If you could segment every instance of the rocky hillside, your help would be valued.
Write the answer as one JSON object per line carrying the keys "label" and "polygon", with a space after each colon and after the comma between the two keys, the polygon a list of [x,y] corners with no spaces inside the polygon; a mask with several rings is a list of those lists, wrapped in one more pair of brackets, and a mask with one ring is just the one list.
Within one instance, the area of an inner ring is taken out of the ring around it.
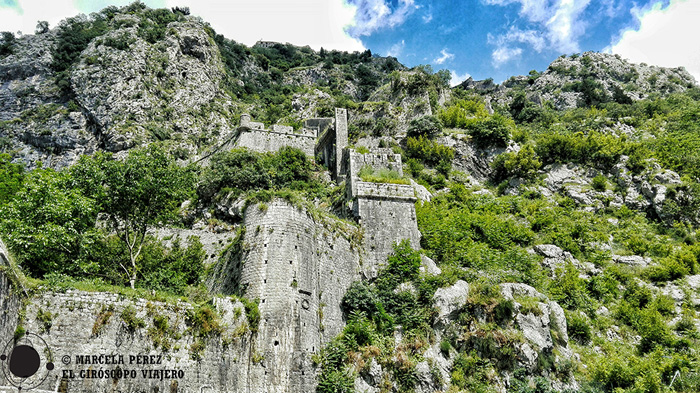
{"label": "rocky hillside", "polygon": [[[117,353],[163,356],[163,367],[142,366],[147,371],[182,370],[169,378],[84,379],[48,372],[24,381],[2,380],[0,386],[32,386],[43,391],[100,390],[326,392],[690,392],[700,390],[700,242],[700,87],[686,71],[632,63],[613,55],[591,52],[557,58],[548,68],[502,82],[470,80],[449,89],[449,73],[422,66],[409,69],[395,59],[265,42],[249,48],[221,35],[185,9],[153,10],[136,3],[66,20],[50,31],[18,37],[4,32],[0,46],[0,335],[4,342],[47,342],[54,355]],[[64,363],[57,370],[81,371],[77,364]]]}
{"label": "rocky hillside", "polygon": [[514,76],[500,85],[496,85],[491,81],[475,81],[471,78],[460,85],[466,89],[473,89],[498,104],[510,104],[514,92],[523,91],[531,101],[541,104],[549,101],[557,110],[596,105],[608,102],[626,104],[658,94],[663,96],[676,92],[682,92],[697,85],[697,81],[683,68],[670,69],[646,64],[633,64],[617,55],[592,52],[568,56],[563,55],[550,64],[544,72],[532,70],[528,76]]}

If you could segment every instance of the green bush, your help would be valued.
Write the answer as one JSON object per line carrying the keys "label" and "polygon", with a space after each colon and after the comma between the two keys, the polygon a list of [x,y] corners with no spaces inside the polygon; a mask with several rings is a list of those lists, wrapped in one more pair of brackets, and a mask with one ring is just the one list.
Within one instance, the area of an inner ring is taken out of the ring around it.
{"label": "green bush", "polygon": [[607,188],[607,181],[606,177],[601,174],[599,174],[592,179],[591,185],[593,189],[600,192],[604,192]]}
{"label": "green bush", "polygon": [[259,153],[250,151],[246,149],[235,149],[228,152],[218,153],[212,157],[210,166],[203,170],[198,191],[200,198],[205,201],[210,201],[217,194],[231,191],[238,194],[253,190],[261,190],[288,188],[295,190],[304,190],[316,192],[323,188],[319,180],[315,179],[314,172],[317,167],[301,150],[289,147],[282,147],[277,153]]}
{"label": "green bush", "polygon": [[413,137],[425,136],[430,137],[437,135],[442,131],[443,127],[442,123],[438,117],[430,115],[411,120],[407,131],[407,135]]}
{"label": "green bush", "polygon": [[199,284],[204,268],[205,251],[198,237],[190,237],[187,241],[188,247],[181,246],[179,238],[174,239],[171,249],[164,248],[157,239],[150,239],[145,244],[141,256],[141,268],[139,272],[139,286],[146,288],[172,292],[184,296],[187,287]]}
{"label": "green bush", "polygon": [[461,99],[453,102],[449,105],[439,112],[438,116],[444,126],[451,128],[460,128],[465,129],[480,120],[488,118],[489,114],[482,102],[475,100],[465,99]]}
{"label": "green bush", "polygon": [[466,127],[467,131],[476,145],[481,148],[490,147],[506,147],[510,138],[510,131],[512,127],[512,121],[496,113],[491,117],[473,123]]}
{"label": "green bush", "polygon": [[406,141],[406,153],[408,157],[422,160],[424,162],[430,165],[437,165],[442,164],[451,166],[452,159],[454,158],[454,149],[440,144],[423,136],[419,136],[418,138],[408,137]]}
{"label": "green bush", "polygon": [[530,145],[525,145],[517,152],[508,152],[498,155],[491,165],[493,169],[493,177],[495,182],[500,182],[511,177],[527,179],[531,180],[535,178],[542,164],[536,154],[534,148]]}
{"label": "green bush", "polygon": [[592,337],[591,328],[586,317],[581,315],[579,312],[573,311],[575,312],[567,313],[567,332],[570,338],[570,339],[574,340],[581,345],[586,345],[591,342]]}
{"label": "green bush", "polygon": [[7,154],[0,154],[0,206],[8,203],[21,188],[25,175],[23,166],[19,164],[15,164],[11,162],[11,156]]}

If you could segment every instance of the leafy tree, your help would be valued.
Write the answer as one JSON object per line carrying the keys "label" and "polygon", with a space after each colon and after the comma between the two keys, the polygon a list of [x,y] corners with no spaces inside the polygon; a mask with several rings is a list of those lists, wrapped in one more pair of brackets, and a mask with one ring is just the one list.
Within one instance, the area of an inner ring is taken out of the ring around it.
{"label": "leafy tree", "polygon": [[205,257],[205,252],[201,243],[197,237],[192,237],[187,241],[188,247],[182,246],[179,239],[174,240],[171,248],[165,248],[157,239],[149,238],[144,247],[140,271],[141,282],[140,286],[153,289],[170,291],[179,294],[184,294],[187,286],[198,284],[204,270],[203,261]]}
{"label": "leafy tree", "polygon": [[14,34],[11,32],[2,32],[2,41],[0,44],[0,57],[4,57],[9,55],[13,53],[13,50],[16,39]]}
{"label": "leafy tree", "polygon": [[7,203],[21,187],[24,176],[24,169],[22,165],[18,164],[13,164],[11,161],[11,156],[7,154],[0,154],[0,205]]}
{"label": "leafy tree", "polygon": [[83,241],[93,230],[98,211],[96,202],[91,198],[84,196],[77,190],[67,187],[66,174],[49,169],[35,169],[25,177],[22,188],[8,204],[0,209],[0,227],[7,238],[8,244],[18,258],[23,267],[32,273],[41,276],[50,272],[73,274],[81,272],[79,264]]}
{"label": "leafy tree", "polygon": [[105,162],[105,167],[103,183],[102,208],[107,215],[109,224],[127,249],[129,256],[129,264],[120,266],[129,278],[130,287],[134,288],[140,267],[138,258],[143,250],[147,227],[173,221],[176,217],[176,210],[180,203],[192,195],[193,174],[188,169],[179,167],[166,152],[154,143],[143,149],[131,151],[124,161],[113,160]]}
{"label": "leafy tree", "polygon": [[38,21],[35,31],[35,34],[39,35],[40,34],[44,34],[48,32],[49,30],[49,23],[46,21]]}

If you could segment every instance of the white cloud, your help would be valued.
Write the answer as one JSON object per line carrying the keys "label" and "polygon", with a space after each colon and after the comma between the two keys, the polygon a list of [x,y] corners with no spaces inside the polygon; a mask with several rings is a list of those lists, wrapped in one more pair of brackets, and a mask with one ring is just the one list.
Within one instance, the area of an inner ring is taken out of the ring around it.
{"label": "white cloud", "polygon": [[[514,3],[521,4],[520,16],[526,18],[529,22],[538,24],[543,28],[548,47],[563,53],[579,52],[578,38],[585,30],[585,21],[581,16],[584,11],[589,4],[591,0],[557,0],[553,2],[542,0],[485,0],[486,4],[503,6]],[[534,42],[526,41],[519,42],[526,42],[534,47]],[[535,48],[536,50],[541,51],[543,47]],[[517,40],[517,36],[510,39]]]}
{"label": "white cloud", "polygon": [[494,67],[498,68],[503,64],[517,58],[519,58],[522,53],[522,48],[499,47],[492,52],[492,60]]}
{"label": "white cloud", "polygon": [[304,0],[298,1],[262,0],[239,0],[235,1],[207,0],[167,0],[167,6],[189,6],[193,15],[198,15],[211,24],[216,31],[226,37],[250,46],[259,40],[287,42],[297,45],[307,45],[317,50],[321,48],[351,51],[361,51],[366,49],[361,41],[349,36],[343,28],[354,23],[357,7],[346,5],[343,0]]}
{"label": "white cloud", "polygon": [[391,46],[389,50],[386,55],[396,57],[400,56],[402,52],[405,47],[405,40],[403,40],[399,43],[397,43]]}
{"label": "white cloud", "polygon": [[700,2],[694,1],[671,0],[669,6],[663,10],[661,2],[653,5],[650,9],[644,10],[634,9],[633,14],[639,19],[640,25],[638,29],[631,29],[624,32],[616,43],[612,44],[608,51],[618,54],[634,62],[644,62],[651,64],[668,67],[683,66],[700,82],[700,47],[696,40],[700,35],[700,24],[697,19],[700,14]]}
{"label": "white cloud", "polygon": [[428,13],[422,17],[424,23],[426,23],[426,24],[432,21],[433,19],[433,15],[432,13]]}
{"label": "white cloud", "polygon": [[34,34],[37,23],[40,20],[48,21],[52,28],[56,26],[61,20],[79,14],[79,10],[75,6],[73,0],[54,0],[50,1],[34,0],[19,0],[17,8],[0,8],[0,30],[14,32],[21,31],[25,34]]}
{"label": "white cloud", "polygon": [[346,27],[346,31],[353,37],[357,37],[369,35],[378,30],[389,27],[390,28],[403,24],[407,17],[420,7],[415,4],[414,0],[398,0],[398,4],[393,8],[388,4],[392,3],[384,0],[353,0],[349,1],[355,9],[354,20]]}
{"label": "white cloud", "polygon": [[443,64],[445,61],[453,59],[455,55],[451,53],[450,53],[446,51],[448,50],[445,49],[441,50],[441,56],[433,60],[434,63],[439,64]]}
{"label": "white cloud", "polygon": [[450,70],[451,79],[449,84],[453,87],[458,85],[472,76],[468,73],[464,73],[463,75],[459,75],[456,71],[452,70]]}
{"label": "white cloud", "polygon": [[498,67],[511,60],[518,58],[522,53],[522,48],[514,47],[513,43],[518,43],[527,44],[539,53],[546,47],[546,39],[538,32],[534,30],[522,30],[513,27],[505,34],[500,35],[496,37],[491,34],[487,34],[487,42],[497,47],[492,53],[492,57],[494,66]]}

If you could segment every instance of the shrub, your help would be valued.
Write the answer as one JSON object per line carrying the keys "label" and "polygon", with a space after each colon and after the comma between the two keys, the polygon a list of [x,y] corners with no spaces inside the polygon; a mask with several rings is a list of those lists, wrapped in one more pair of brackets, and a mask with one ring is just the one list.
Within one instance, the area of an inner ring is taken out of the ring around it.
{"label": "shrub", "polygon": [[434,136],[438,134],[442,131],[443,127],[442,123],[438,117],[430,115],[411,120],[407,131],[407,135],[412,137],[425,136],[430,137]]}
{"label": "shrub", "polygon": [[591,185],[593,189],[600,192],[604,192],[607,188],[607,181],[606,177],[601,174],[599,174],[592,179]]}
{"label": "shrub", "polygon": [[259,153],[250,151],[246,149],[237,149],[216,154],[212,158],[210,166],[203,171],[198,191],[199,197],[208,202],[216,195],[223,191],[230,192],[237,194],[258,189],[267,190],[275,188],[287,188],[310,191],[319,189],[322,185],[313,175],[316,166],[301,150],[285,146],[275,153]]}
{"label": "shrub", "polygon": [[501,154],[493,161],[491,165],[493,169],[493,178],[497,183],[511,177],[527,179],[534,179],[542,164],[536,154],[534,148],[530,145],[525,145],[517,152],[508,152]]}
{"label": "shrub", "polygon": [[204,267],[205,251],[198,237],[189,237],[187,247],[181,246],[179,238],[174,239],[171,249],[164,248],[158,240],[152,238],[146,243],[142,252],[139,286],[146,288],[172,292],[181,295],[185,294],[186,288],[191,285],[197,285],[200,281]]}
{"label": "shrub", "polygon": [[361,281],[356,281],[351,284],[342,299],[341,304],[341,308],[346,318],[348,318],[352,312],[364,312],[368,315],[373,315],[377,310],[377,301],[376,296],[368,285]]}
{"label": "shrub", "polygon": [[406,153],[409,157],[419,159],[431,165],[437,165],[441,163],[449,163],[451,166],[451,162],[454,156],[454,149],[447,146],[442,145],[423,136],[419,136],[418,138],[408,137],[406,143]]}
{"label": "shrub", "polygon": [[546,113],[546,110],[529,100],[526,96],[524,92],[520,91],[515,96],[509,107],[509,111],[516,123],[529,123],[541,121],[542,122],[548,122],[551,118],[551,114]]}
{"label": "shrub", "polygon": [[482,102],[476,100],[462,99],[454,102],[439,112],[438,116],[442,123],[445,127],[466,129],[471,125],[481,120],[489,117],[489,114]]}
{"label": "shrub", "polygon": [[0,57],[6,57],[14,52],[14,46],[16,39],[14,33],[5,31],[1,33],[2,37],[2,41],[0,44]]}
{"label": "shrub", "polygon": [[0,206],[10,201],[20,189],[25,175],[23,166],[19,164],[15,164],[11,162],[11,156],[7,154],[0,154]]}
{"label": "shrub", "polygon": [[471,136],[476,145],[481,148],[492,146],[499,147],[506,147],[508,142],[510,139],[510,130],[512,127],[512,121],[498,114],[494,114],[494,115],[486,119],[471,124],[467,127],[467,131]]}
{"label": "shrub", "polygon": [[145,327],[145,322],[143,319],[136,317],[136,310],[131,304],[123,310],[121,314],[121,318],[129,332],[135,332],[139,328]]}
{"label": "shrub", "polygon": [[582,345],[587,345],[591,341],[592,337],[591,329],[586,317],[581,315],[579,312],[573,311],[575,312],[567,313],[567,332],[570,338]]}

